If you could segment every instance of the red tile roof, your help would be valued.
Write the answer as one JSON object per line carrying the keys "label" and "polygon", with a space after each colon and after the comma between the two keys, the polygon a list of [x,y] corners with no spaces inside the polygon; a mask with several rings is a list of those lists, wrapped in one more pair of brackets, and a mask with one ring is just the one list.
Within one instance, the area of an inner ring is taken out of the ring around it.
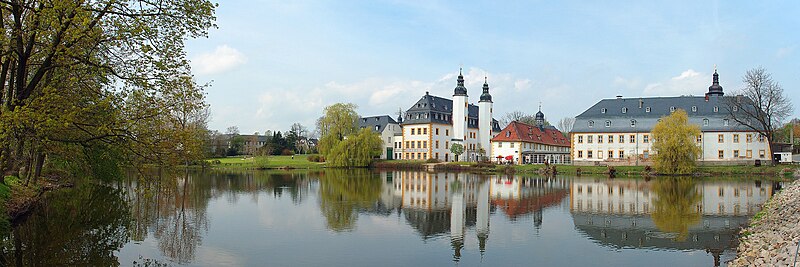
{"label": "red tile roof", "polygon": [[491,139],[492,142],[524,142],[566,147],[570,147],[570,141],[558,130],[552,127],[544,127],[544,129],[517,121],[513,121],[501,131],[498,135]]}

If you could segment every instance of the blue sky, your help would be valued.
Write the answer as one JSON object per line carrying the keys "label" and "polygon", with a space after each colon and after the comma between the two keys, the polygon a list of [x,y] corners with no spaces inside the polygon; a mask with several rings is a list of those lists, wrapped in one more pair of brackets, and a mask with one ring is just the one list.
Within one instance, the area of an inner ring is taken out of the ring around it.
{"label": "blue sky", "polygon": [[763,65],[780,82],[796,107],[794,117],[800,117],[800,54],[800,9],[797,1],[602,1],[598,3],[569,1],[226,1],[217,8],[218,29],[211,30],[209,38],[188,40],[187,49],[198,82],[212,85],[207,91],[212,117],[208,127],[222,131],[229,126],[237,125],[242,133],[287,130],[292,123],[298,122],[311,129],[325,106],[339,102],[350,102],[358,105],[361,116],[396,114],[398,109],[406,109],[427,92],[451,99],[459,67],[463,65],[470,102],[477,102],[484,76],[488,76],[497,119],[514,110],[535,114],[540,101],[548,120],[554,123],[564,117],[573,117],[603,98],[651,96],[701,95],[707,91],[715,63],[726,94],[742,88],[741,78],[748,69]]}

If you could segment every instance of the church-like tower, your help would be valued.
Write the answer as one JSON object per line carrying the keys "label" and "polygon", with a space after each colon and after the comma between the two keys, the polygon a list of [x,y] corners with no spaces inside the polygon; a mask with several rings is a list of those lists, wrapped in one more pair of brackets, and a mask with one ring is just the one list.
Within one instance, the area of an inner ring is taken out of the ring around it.
{"label": "church-like tower", "polygon": [[712,85],[708,87],[708,92],[706,93],[706,97],[711,96],[724,96],[723,87],[719,85],[719,76],[717,72],[716,66],[715,65],[712,83]]}
{"label": "church-like tower", "polygon": [[479,147],[484,149],[486,157],[491,157],[491,146],[490,141],[492,137],[492,119],[493,105],[492,98],[489,92],[488,78],[485,76],[485,82],[483,85],[483,91],[480,97],[480,100],[478,104],[479,110],[478,129],[479,127],[478,138]]}
{"label": "church-like tower", "polygon": [[453,101],[453,108],[452,119],[453,131],[452,144],[458,144],[465,145],[468,119],[468,99],[467,90],[464,85],[464,79],[460,69],[457,81],[457,85],[454,90]]}

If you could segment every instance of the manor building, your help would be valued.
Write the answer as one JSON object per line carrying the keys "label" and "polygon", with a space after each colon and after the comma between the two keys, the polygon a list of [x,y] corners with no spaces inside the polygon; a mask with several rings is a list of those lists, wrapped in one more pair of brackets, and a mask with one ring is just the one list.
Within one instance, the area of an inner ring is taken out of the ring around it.
{"label": "manor building", "polygon": [[770,149],[765,137],[732,119],[729,112],[740,113],[746,112],[729,104],[733,101],[752,101],[744,96],[724,96],[723,88],[719,84],[719,76],[715,68],[711,85],[704,96],[627,98],[603,99],[576,117],[570,137],[572,146],[571,155],[573,163],[577,165],[648,165],[653,154],[650,133],[658,121],[679,109],[684,110],[688,115],[690,123],[700,126],[701,134],[696,137],[696,143],[702,151],[698,159],[703,164],[748,164],[757,159],[764,160],[770,159]]}
{"label": "manor building", "polygon": [[381,154],[380,158],[390,160],[399,158],[396,153],[394,147],[395,141],[401,139],[402,133],[402,129],[399,123],[388,115],[383,115],[379,116],[361,117],[358,122],[359,129],[368,128],[379,134],[384,145],[381,150]]}
{"label": "manor building", "polygon": [[[493,104],[489,89],[488,80],[483,85],[483,92],[477,105],[469,103],[463,76],[460,71],[452,100],[431,95],[427,92],[413,105],[405,112],[405,116],[400,123],[402,127],[401,139],[395,141],[393,148],[401,158],[408,160],[419,160],[436,159],[448,162],[453,161],[477,161],[481,155],[487,156],[491,155],[490,139],[500,130],[498,122],[492,118]],[[453,144],[463,145],[463,153],[459,155],[453,155],[450,149]]]}
{"label": "manor building", "polygon": [[509,162],[517,164],[541,164],[545,163],[562,164],[570,163],[570,144],[569,139],[562,134],[559,130],[552,126],[545,124],[544,114],[539,110],[535,116],[535,125],[531,125],[518,121],[513,121],[508,125],[496,136],[491,140],[492,146],[492,160],[500,163]]}

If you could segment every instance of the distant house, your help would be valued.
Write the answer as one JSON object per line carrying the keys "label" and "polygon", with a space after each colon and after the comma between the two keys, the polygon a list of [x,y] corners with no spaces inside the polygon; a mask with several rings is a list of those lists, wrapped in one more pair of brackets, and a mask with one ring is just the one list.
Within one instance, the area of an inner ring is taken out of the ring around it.
{"label": "distant house", "polygon": [[387,115],[380,115],[382,116],[361,117],[358,122],[358,127],[361,129],[366,128],[370,129],[379,134],[384,145],[382,150],[381,159],[389,159],[389,160],[397,158],[397,155],[394,149],[395,140],[402,138],[402,129],[399,123]]}
{"label": "distant house", "polygon": [[559,130],[552,126],[544,126],[544,115],[540,110],[536,115],[535,119],[536,125],[531,125],[518,121],[513,121],[502,130],[498,135],[491,139],[492,152],[491,156],[493,161],[500,163],[505,162],[511,162],[517,164],[539,164],[546,163],[563,164],[570,163],[570,141]]}
{"label": "distant house", "polygon": [[752,101],[742,96],[724,96],[723,88],[719,84],[719,77],[715,69],[712,84],[704,96],[651,97],[603,99],[576,117],[571,136],[573,163],[579,165],[611,164],[620,165],[632,165],[649,164],[653,153],[650,132],[661,119],[682,108],[688,115],[689,122],[698,126],[702,133],[696,137],[696,144],[703,150],[698,160],[707,164],[750,164],[757,159],[769,161],[771,153],[765,137],[730,118],[730,112],[745,112],[734,108],[729,109],[728,101]]}

